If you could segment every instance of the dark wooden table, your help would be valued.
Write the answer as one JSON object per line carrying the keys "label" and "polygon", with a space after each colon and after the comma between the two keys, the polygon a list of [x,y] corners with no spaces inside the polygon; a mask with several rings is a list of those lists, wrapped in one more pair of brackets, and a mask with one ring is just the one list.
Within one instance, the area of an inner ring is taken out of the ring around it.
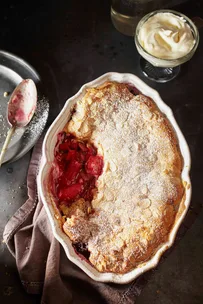
{"label": "dark wooden table", "polygon": [[[23,58],[33,65],[42,78],[44,89],[50,101],[50,113],[48,125],[56,117],[68,97],[72,96],[85,83],[109,71],[126,72],[135,74],[152,87],[159,91],[162,98],[172,109],[189,145],[192,158],[192,167],[191,174],[193,189],[190,220],[185,222],[187,232],[157,268],[149,280],[136,303],[177,304],[203,304],[203,213],[202,208],[203,200],[202,196],[203,170],[203,75],[203,27],[200,31],[200,44],[192,60],[182,66],[181,74],[173,81],[163,84],[156,84],[146,79],[142,74],[139,67],[139,57],[132,38],[123,35],[116,31],[110,20],[110,1],[49,1],[34,1],[30,2],[20,1],[16,4],[11,1],[5,1],[1,6],[0,31],[0,48],[13,53]],[[27,196],[26,189],[26,177],[31,151],[15,163],[4,165],[0,171],[0,226],[1,240],[3,230],[7,221],[25,200]],[[3,243],[1,241],[0,256],[0,303],[40,303],[40,297],[27,295],[21,286],[18,276],[14,260]],[[192,17],[199,16],[203,18],[203,6],[201,0],[188,2],[176,9]]]}

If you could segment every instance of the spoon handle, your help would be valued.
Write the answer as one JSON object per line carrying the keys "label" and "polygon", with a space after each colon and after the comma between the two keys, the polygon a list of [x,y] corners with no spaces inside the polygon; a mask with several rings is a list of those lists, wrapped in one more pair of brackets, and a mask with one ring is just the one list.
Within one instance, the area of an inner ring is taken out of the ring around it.
{"label": "spoon handle", "polygon": [[0,154],[0,167],[1,167],[5,153],[10,142],[12,136],[14,132],[16,127],[14,126],[11,128],[10,128],[7,134],[7,137],[6,138]]}

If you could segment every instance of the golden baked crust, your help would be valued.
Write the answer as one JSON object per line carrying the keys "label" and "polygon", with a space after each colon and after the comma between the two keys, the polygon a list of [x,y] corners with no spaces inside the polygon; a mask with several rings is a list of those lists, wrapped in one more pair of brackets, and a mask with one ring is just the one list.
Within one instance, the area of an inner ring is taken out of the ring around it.
{"label": "golden baked crust", "polygon": [[[102,155],[104,160],[103,172],[98,179],[96,184],[98,189],[91,204],[80,199],[73,208],[63,206],[62,211],[67,217],[63,227],[64,231],[74,243],[81,242],[86,243],[90,255],[89,260],[95,268],[102,272],[126,273],[149,259],[166,240],[173,225],[182,198],[184,194],[184,189],[181,178],[182,160],[175,132],[166,118],[151,99],[141,94],[134,96],[129,90],[127,85],[110,81],[99,87],[88,89],[84,97],[78,101],[74,113],[64,130],[71,133],[81,140],[89,140],[98,150],[98,154]],[[94,213],[90,212],[93,207]]]}

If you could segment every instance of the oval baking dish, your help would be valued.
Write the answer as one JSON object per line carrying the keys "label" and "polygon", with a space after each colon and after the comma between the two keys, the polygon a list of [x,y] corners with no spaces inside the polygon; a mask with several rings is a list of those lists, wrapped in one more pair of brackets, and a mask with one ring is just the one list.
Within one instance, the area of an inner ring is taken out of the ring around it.
{"label": "oval baking dish", "polygon": [[[64,249],[68,258],[79,267],[94,280],[102,282],[110,282],[122,284],[127,283],[133,280],[143,273],[157,265],[163,252],[172,246],[179,227],[185,216],[190,203],[191,193],[191,185],[189,176],[190,166],[190,155],[188,146],[175,120],[171,110],[162,100],[157,92],[134,75],[130,74],[123,74],[111,72],[103,75],[95,80],[84,85],[82,87],[77,94],[67,100],[62,110],[50,127],[44,139],[41,164],[38,179],[38,187],[40,196],[44,205],[51,224],[54,236],[60,242]],[[161,245],[151,259],[129,272],[124,274],[108,273],[102,273],[98,271],[84,258],[77,254],[68,236],[62,231],[60,219],[61,215],[56,206],[53,197],[48,188],[48,178],[54,157],[54,149],[57,139],[57,134],[63,129],[71,115],[71,110],[76,102],[84,96],[87,88],[96,87],[107,81],[113,81],[130,84],[138,89],[143,94],[150,97],[156,104],[162,113],[164,113],[170,122],[174,129],[178,139],[181,153],[183,158],[183,167],[181,176],[185,187],[185,195],[181,202],[177,213],[175,222],[170,232],[167,242]]]}

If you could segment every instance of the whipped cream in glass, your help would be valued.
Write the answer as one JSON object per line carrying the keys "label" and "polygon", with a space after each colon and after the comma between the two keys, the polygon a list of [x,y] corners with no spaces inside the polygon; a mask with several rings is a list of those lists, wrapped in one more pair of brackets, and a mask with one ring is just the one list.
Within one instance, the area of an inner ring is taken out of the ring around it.
{"label": "whipped cream in glass", "polygon": [[158,58],[167,59],[177,59],[186,55],[189,53],[195,44],[195,40],[192,32],[190,26],[186,22],[184,18],[169,12],[161,12],[152,16],[141,25],[139,32],[138,39],[141,46],[150,54]]}
{"label": "whipped cream in glass", "polygon": [[150,79],[157,82],[166,82],[175,78],[178,74],[180,70],[180,65],[181,65],[191,59],[195,52],[199,43],[199,33],[194,23],[188,17],[181,13],[176,11],[163,9],[161,10],[154,11],[144,16],[139,22],[136,28],[135,35],[135,44],[138,52],[141,56],[140,61],[140,66],[144,75]]}

